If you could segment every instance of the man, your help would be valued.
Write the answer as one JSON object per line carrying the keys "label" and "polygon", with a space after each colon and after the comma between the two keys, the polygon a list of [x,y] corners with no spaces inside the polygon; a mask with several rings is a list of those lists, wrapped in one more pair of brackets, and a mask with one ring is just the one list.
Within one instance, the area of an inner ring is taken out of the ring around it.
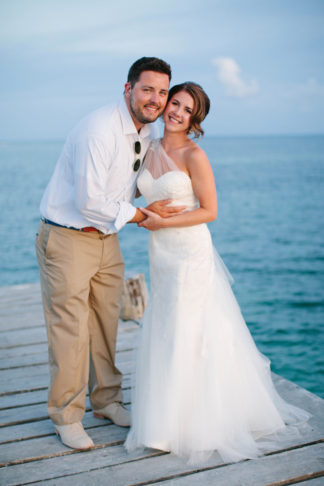
{"label": "man", "polygon": [[[144,57],[136,61],[130,68],[122,102],[112,107],[104,107],[95,111],[81,121],[68,137],[52,177],[46,189],[40,205],[42,217],[36,242],[36,247],[40,270],[43,303],[48,336],[50,375],[48,410],[56,431],[65,445],[77,449],[89,449],[94,445],[81,423],[84,414],[86,391],[89,380],[90,399],[94,414],[101,418],[108,418],[120,426],[130,426],[129,412],[122,406],[121,374],[115,365],[115,354],[120,295],[124,265],[119,246],[117,232],[128,222],[140,223],[146,216],[131,204],[135,193],[138,171],[152,136],[150,124],[160,116],[166,105],[171,74],[170,66],[160,59]],[[164,217],[178,210],[167,206],[168,200],[152,203],[148,208]]]}

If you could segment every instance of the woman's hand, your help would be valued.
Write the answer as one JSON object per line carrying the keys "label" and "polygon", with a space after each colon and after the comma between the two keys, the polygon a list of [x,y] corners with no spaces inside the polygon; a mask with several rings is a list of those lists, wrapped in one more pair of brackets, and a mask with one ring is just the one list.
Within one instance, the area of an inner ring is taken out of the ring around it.
{"label": "woman's hand", "polygon": [[[147,210],[157,214],[158,215],[162,218],[167,218],[173,216],[182,212],[186,209],[186,206],[167,206],[173,201],[170,199],[167,199],[163,200],[155,201],[146,207]],[[140,209],[144,212],[142,208]]]}
{"label": "woman's hand", "polygon": [[145,226],[140,224],[146,219],[147,215],[146,210],[150,213],[154,213],[161,218],[169,218],[178,214],[183,213],[187,206],[168,206],[172,200],[168,199],[162,200],[156,201],[147,206],[145,209],[141,208],[136,208],[136,212],[134,216],[128,223],[136,223],[140,226]]}
{"label": "woman's hand", "polygon": [[141,211],[147,216],[145,220],[137,224],[138,227],[143,227],[151,231],[155,231],[161,229],[164,225],[164,218],[160,216],[156,213],[149,210],[145,208],[140,208]]}

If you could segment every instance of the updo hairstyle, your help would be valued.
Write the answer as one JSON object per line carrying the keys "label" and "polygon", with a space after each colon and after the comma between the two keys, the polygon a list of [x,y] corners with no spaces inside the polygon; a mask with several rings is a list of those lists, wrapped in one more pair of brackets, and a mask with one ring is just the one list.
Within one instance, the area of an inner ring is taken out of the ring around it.
{"label": "updo hairstyle", "polygon": [[210,108],[210,102],[209,98],[200,85],[196,83],[188,81],[174,86],[170,89],[168,96],[168,103],[173,96],[177,93],[181,91],[185,91],[193,98],[194,104],[193,111],[191,116],[190,125],[187,131],[187,134],[194,133],[194,138],[197,138],[205,133],[204,132],[200,124],[204,120],[208,113]]}

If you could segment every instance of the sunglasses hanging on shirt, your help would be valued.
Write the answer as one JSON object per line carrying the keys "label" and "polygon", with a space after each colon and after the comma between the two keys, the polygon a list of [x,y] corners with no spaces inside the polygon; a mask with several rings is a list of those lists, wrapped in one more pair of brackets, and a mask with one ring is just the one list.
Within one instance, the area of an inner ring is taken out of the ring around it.
{"label": "sunglasses hanging on shirt", "polygon": [[[135,155],[139,155],[141,151],[141,143],[138,141],[137,140],[134,144],[134,147]],[[135,173],[136,172],[139,170],[141,162],[140,158],[137,158],[134,163],[133,165],[133,169]]]}

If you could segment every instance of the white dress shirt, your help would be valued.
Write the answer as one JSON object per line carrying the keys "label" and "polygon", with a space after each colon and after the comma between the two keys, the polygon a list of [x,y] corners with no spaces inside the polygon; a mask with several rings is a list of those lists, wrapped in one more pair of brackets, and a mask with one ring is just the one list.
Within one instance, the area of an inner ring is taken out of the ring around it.
{"label": "white dress shirt", "polygon": [[[136,181],[140,171],[134,172],[133,167],[134,161],[140,157],[142,161],[151,139],[158,137],[157,128],[154,124],[146,124],[138,134],[124,99],[120,103],[113,106],[105,106],[93,112],[79,122],[69,135],[67,139],[53,174],[43,196],[40,207],[41,215],[45,218],[64,226],[79,228],[92,226],[107,234],[117,232],[129,221],[133,218],[137,209],[131,204],[134,198],[136,189]],[[134,144],[138,140],[141,144],[141,154],[135,154]]]}

